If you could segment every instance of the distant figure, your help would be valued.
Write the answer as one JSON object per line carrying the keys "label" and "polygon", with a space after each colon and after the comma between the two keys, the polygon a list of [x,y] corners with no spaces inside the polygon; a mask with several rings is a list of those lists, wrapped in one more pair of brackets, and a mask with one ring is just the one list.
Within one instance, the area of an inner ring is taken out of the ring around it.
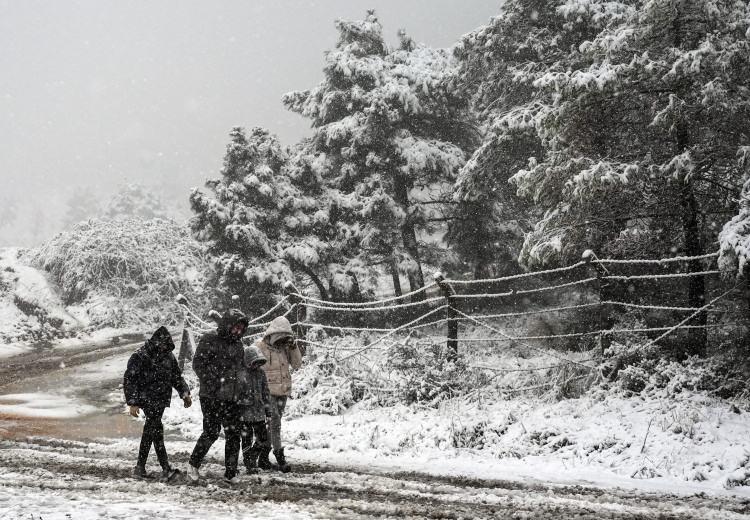
{"label": "distant figure", "polygon": [[[243,460],[248,474],[256,473],[258,459],[261,452],[267,445],[268,437],[266,421],[271,415],[269,390],[266,375],[262,368],[267,360],[256,346],[247,346],[244,357],[246,371],[242,380],[239,403],[241,407],[241,439]],[[256,439],[253,445],[253,435]]]}
{"label": "distant figure", "polygon": [[[292,382],[290,367],[293,371],[299,369],[302,363],[302,357],[294,339],[291,325],[285,317],[281,316],[274,319],[265,333],[263,339],[257,342],[257,346],[267,360],[263,367],[267,376],[270,395],[270,438],[276,460],[281,471],[288,472],[291,468],[285,458],[281,437],[281,421],[288,398],[291,394]],[[260,454],[258,461],[258,467],[268,470],[271,466],[268,456],[271,448],[267,446]]]}
{"label": "distant figure", "polygon": [[203,415],[203,431],[195,446],[189,461],[188,475],[191,480],[198,481],[201,477],[199,469],[204,458],[212,445],[218,439],[222,426],[225,434],[225,480],[231,484],[237,483],[237,469],[240,446],[240,383],[239,379],[244,371],[244,347],[241,340],[247,329],[249,319],[237,309],[230,309],[220,318],[216,333],[207,333],[200,340],[193,359],[193,368],[200,381],[200,402]]}
{"label": "distant figure", "polygon": [[170,466],[164,442],[162,418],[165,408],[170,406],[173,387],[182,399],[186,408],[191,406],[192,402],[189,387],[183,378],[176,359],[172,353],[176,346],[168,330],[163,326],[158,328],[151,338],[130,357],[124,377],[123,388],[131,416],[138,417],[142,408],[146,418],[143,429],[137,463],[132,474],[138,478],[149,478],[145,467],[152,443],[162,469],[162,477],[166,480],[170,480],[179,472]]}

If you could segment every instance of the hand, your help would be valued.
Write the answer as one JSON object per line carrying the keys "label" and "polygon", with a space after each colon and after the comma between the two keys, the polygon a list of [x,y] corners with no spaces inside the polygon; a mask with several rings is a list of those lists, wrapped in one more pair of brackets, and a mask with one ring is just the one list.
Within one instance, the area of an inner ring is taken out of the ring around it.
{"label": "hand", "polygon": [[184,406],[185,408],[189,408],[192,404],[192,400],[190,394],[188,394],[183,398]]}
{"label": "hand", "polygon": [[140,409],[139,407],[134,405],[130,405],[129,407],[129,411],[130,415],[134,417],[138,417],[139,415]]}

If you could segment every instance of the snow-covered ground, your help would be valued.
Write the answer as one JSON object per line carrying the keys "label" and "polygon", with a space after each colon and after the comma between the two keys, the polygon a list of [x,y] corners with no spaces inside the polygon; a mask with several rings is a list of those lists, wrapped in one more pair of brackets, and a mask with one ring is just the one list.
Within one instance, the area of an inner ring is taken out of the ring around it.
{"label": "snow-covered ground", "polygon": [[[129,352],[122,352],[76,366],[60,368],[6,385],[0,391],[0,436],[7,439],[0,444],[0,506],[14,518],[31,514],[49,518],[149,518],[161,511],[174,518],[393,518],[456,517],[564,518],[577,515],[581,518],[750,518],[750,454],[746,440],[750,427],[750,413],[698,391],[629,396],[613,390],[592,390],[577,399],[555,400],[535,397],[493,398],[489,389],[442,401],[436,406],[393,404],[381,407],[366,399],[333,416],[304,413],[314,396],[291,400],[284,430],[288,456],[296,471],[288,476],[275,473],[243,477],[240,486],[231,490],[222,485],[223,440],[217,442],[209,454],[207,487],[138,482],[128,478],[136,453],[141,422],[126,415],[120,384]],[[165,414],[171,460],[183,470],[201,427],[200,403],[186,410],[177,398]],[[318,391],[324,396],[331,391],[320,383]],[[298,383],[309,374],[297,374]]]}
{"label": "snow-covered ground", "polygon": [[[676,493],[729,493],[750,497],[750,446],[746,443],[750,429],[750,412],[734,413],[727,402],[687,392],[675,400],[667,400],[615,397],[603,399],[591,396],[541,404],[529,398],[496,402],[456,400],[446,402],[437,409],[400,405],[383,408],[354,407],[339,415],[307,415],[289,419],[284,424],[288,455],[293,460],[396,471],[418,471],[436,475],[494,479],[554,482],[562,484],[628,488]],[[172,407],[165,415],[165,422],[189,439],[196,439],[201,430],[199,408]]]}

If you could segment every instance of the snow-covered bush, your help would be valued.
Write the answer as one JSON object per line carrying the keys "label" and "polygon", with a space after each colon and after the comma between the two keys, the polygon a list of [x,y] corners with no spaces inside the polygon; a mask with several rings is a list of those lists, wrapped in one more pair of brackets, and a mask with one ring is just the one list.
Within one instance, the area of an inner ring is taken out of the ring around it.
{"label": "snow-covered bush", "polygon": [[[745,272],[747,262],[750,257],[750,180],[744,186],[740,198],[740,206],[738,214],[725,224],[719,235],[720,253],[719,265],[724,272],[740,275]],[[746,153],[750,154],[750,150]]]}
{"label": "snow-covered bush", "polygon": [[301,371],[297,372],[294,377],[294,397],[296,401],[293,407],[294,416],[301,413],[312,414],[338,415],[351,406],[356,401],[354,389],[357,383],[337,370],[332,358],[325,356],[318,356],[309,360]]}
{"label": "snow-covered bush", "polygon": [[400,374],[399,382],[397,386],[401,401],[407,404],[416,403],[434,403],[443,398],[451,398],[471,386],[472,379],[467,371],[466,363],[461,359],[454,361],[449,359],[445,344],[426,344],[404,343],[395,345],[390,351],[387,366]]}
{"label": "snow-covered bush", "polygon": [[92,326],[122,326],[139,323],[174,322],[177,317],[173,301],[178,294],[184,294],[198,307],[206,297],[204,284],[207,268],[201,247],[192,238],[187,228],[173,221],[160,219],[144,220],[133,218],[116,220],[92,220],[78,224],[71,231],[61,233],[39,248],[27,253],[30,263],[49,272],[60,288],[64,301],[68,304],[82,304],[86,307]]}
{"label": "snow-covered bush", "polygon": [[709,358],[692,357],[684,360],[667,359],[658,357],[652,351],[652,355],[631,358],[631,362],[617,372],[615,386],[626,395],[637,394],[663,398],[671,398],[683,392],[705,392],[723,398],[733,398],[750,406],[750,386],[746,374],[747,368],[728,355]]}

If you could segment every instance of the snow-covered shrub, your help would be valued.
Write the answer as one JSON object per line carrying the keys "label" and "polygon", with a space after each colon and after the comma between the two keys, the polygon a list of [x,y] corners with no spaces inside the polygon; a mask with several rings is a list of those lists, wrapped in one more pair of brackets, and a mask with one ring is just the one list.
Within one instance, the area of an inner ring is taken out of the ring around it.
{"label": "snow-covered shrub", "polygon": [[337,415],[351,406],[355,401],[353,389],[356,385],[351,379],[346,377],[336,370],[335,362],[329,356],[312,357],[294,377],[293,404],[290,408],[290,416],[296,416],[302,414],[314,414]]}
{"label": "snow-covered shrub", "polygon": [[669,398],[685,392],[705,392],[723,398],[732,397],[743,405],[750,403],[747,399],[750,394],[750,384],[745,373],[746,368],[739,364],[730,356],[718,356],[708,359],[695,357],[679,360],[661,358],[653,356],[643,356],[618,371],[614,388],[622,390],[626,395],[633,394],[649,395]]}
{"label": "snow-covered shrub", "polygon": [[645,389],[649,382],[649,373],[642,367],[634,365],[630,365],[619,371],[618,376],[618,384],[623,389],[635,393],[639,393]]}
{"label": "snow-covered shrub", "polygon": [[478,422],[467,424],[451,424],[451,444],[455,448],[485,449],[497,444],[501,437],[507,433],[509,427],[516,422],[515,417],[511,414],[506,417],[498,419],[494,418],[490,419],[483,419]]}
{"label": "snow-covered shrub", "polygon": [[134,218],[117,220],[92,220],[78,224],[71,231],[61,233],[39,248],[28,253],[30,263],[49,272],[61,290],[64,301],[68,304],[83,304],[87,309],[92,326],[120,326],[161,322],[172,323],[177,316],[173,301],[178,294],[184,294],[194,305],[199,306],[205,297],[204,282],[207,268],[201,248],[190,235],[187,228],[173,221],[160,219],[144,220]]}
{"label": "snow-covered shrub", "polygon": [[455,396],[470,385],[471,379],[465,363],[460,358],[454,361],[449,358],[445,344],[433,344],[423,345],[407,342],[394,345],[389,354],[388,367],[399,373],[398,393],[405,404],[422,403],[435,404],[443,398],[449,398]]}

